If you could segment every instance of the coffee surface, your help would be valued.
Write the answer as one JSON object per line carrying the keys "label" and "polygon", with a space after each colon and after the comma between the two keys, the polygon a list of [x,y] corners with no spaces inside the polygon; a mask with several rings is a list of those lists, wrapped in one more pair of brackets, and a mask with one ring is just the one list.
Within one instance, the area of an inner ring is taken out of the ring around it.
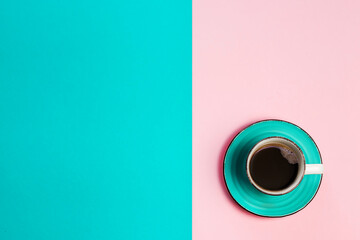
{"label": "coffee surface", "polygon": [[276,191],[284,189],[294,182],[298,172],[298,163],[294,158],[294,154],[289,154],[289,150],[281,147],[273,146],[269,146],[259,150],[254,154],[250,162],[250,173],[252,178],[256,184],[263,188],[267,190],[271,190]]}

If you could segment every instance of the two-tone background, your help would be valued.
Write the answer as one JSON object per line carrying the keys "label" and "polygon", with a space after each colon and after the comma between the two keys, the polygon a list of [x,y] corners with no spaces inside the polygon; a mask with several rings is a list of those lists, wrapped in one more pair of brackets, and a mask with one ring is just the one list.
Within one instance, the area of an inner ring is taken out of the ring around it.
{"label": "two-tone background", "polygon": [[[192,239],[308,239],[360,239],[358,217],[360,213],[358,183],[360,132],[360,4],[356,1],[206,1],[202,0],[168,1],[163,0],[147,1],[68,1],[14,1],[0,1],[0,239]],[[227,145],[238,131],[252,122],[268,118],[278,118],[296,123],[312,135],[322,154],[325,172],[321,187],[315,199],[301,212],[285,218],[270,219],[253,216],[236,205],[226,191],[222,176],[222,160]]]}

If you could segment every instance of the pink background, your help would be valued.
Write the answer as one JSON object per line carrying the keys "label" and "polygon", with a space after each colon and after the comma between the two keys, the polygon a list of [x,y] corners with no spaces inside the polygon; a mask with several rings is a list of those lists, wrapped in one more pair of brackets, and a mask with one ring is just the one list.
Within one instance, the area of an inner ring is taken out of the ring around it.
{"label": "pink background", "polygon": [[[360,139],[360,35],[360,1],[305,1],[285,0],[281,1],[207,0],[194,0],[193,5],[193,236],[194,240],[223,239],[289,239],[289,233],[294,233],[294,239],[360,239],[360,185]],[[226,191],[222,176],[222,162],[226,147],[237,132],[250,123],[267,118],[276,118],[293,122],[306,130],[315,140],[321,152],[325,168],[325,172],[320,190],[312,202],[303,210],[289,217],[274,219],[257,217],[241,209],[231,198]]]}

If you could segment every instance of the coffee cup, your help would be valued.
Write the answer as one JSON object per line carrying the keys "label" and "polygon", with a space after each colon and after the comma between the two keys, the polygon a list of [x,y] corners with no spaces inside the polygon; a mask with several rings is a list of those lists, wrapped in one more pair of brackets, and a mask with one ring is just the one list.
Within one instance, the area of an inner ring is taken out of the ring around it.
{"label": "coffee cup", "polygon": [[305,175],[312,174],[323,174],[323,164],[306,164],[304,155],[300,147],[294,142],[287,138],[275,136],[273,137],[264,138],[253,146],[248,155],[246,165],[246,169],[249,180],[254,187],[265,194],[274,195],[282,195],[293,191],[301,182]]}

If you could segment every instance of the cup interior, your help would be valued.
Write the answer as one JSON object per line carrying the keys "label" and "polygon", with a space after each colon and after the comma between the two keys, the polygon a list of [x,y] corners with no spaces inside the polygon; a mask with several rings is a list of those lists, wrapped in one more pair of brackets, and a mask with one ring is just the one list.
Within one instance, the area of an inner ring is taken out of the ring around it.
{"label": "cup interior", "polygon": [[[305,169],[305,159],[303,154],[300,148],[292,141],[286,138],[280,137],[270,137],[262,140],[257,143],[251,150],[248,156],[246,168],[248,177],[253,186],[262,192],[267,194],[274,195],[280,195],[285,194],[295,189],[301,181],[304,175]],[[298,169],[297,174],[293,181],[286,187],[282,189],[278,190],[273,190],[267,189],[263,187],[256,183],[251,175],[250,169],[250,165],[254,155],[258,152],[269,147],[281,147],[285,151],[281,153],[289,162],[298,163]]]}

